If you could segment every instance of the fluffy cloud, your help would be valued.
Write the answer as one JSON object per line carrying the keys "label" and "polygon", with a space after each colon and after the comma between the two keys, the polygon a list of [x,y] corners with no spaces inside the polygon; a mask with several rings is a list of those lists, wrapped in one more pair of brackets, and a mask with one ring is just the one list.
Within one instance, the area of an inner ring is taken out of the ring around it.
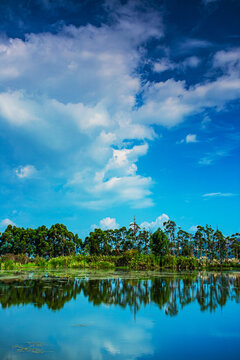
{"label": "fluffy cloud", "polygon": [[3,227],[7,227],[9,225],[15,226],[16,224],[12,221],[10,219],[6,218],[7,219],[3,219],[0,223],[0,226]]}
{"label": "fluffy cloud", "polygon": [[21,166],[17,169],[15,171],[17,177],[22,179],[25,178],[29,178],[34,176],[37,172],[36,168],[32,165],[28,165],[24,166]]}
{"label": "fluffy cloud", "polygon": [[186,143],[196,143],[197,142],[197,138],[196,134],[188,134],[186,137]]}
{"label": "fluffy cloud", "polygon": [[186,135],[186,138],[181,140],[177,142],[177,144],[188,143],[186,144],[190,143],[194,143],[198,142],[197,137],[197,135],[195,134],[190,134]]}
{"label": "fluffy cloud", "polygon": [[167,70],[172,70],[176,68],[177,66],[178,65],[172,62],[167,58],[162,58],[157,61],[153,62],[153,69],[154,71],[159,73],[163,72]]}
{"label": "fluffy cloud", "polygon": [[[186,82],[170,78],[164,81],[143,82],[139,70],[145,59],[147,42],[153,39],[162,39],[164,35],[161,15],[156,11],[149,9],[144,12],[144,3],[132,1],[123,5],[118,0],[104,4],[109,14],[109,21],[99,26],[64,26],[56,33],[27,34],[25,39],[11,38],[1,38],[0,45],[0,72],[0,120],[22,139],[22,146],[28,150],[34,150],[28,163],[39,161],[39,153],[44,154],[40,164],[48,174],[48,178],[55,177],[64,187],[67,197],[73,204],[97,209],[124,203],[132,207],[145,207],[152,206],[151,194],[152,178],[139,174],[137,164],[140,158],[148,153],[149,141],[156,139],[155,126],[163,126],[168,128],[178,125],[190,116],[204,111],[209,108],[219,110],[225,107],[228,101],[238,99],[240,95],[240,82],[235,50],[219,52],[213,58],[213,69],[222,68],[222,73],[214,80],[208,80],[188,87]],[[153,65],[155,71],[159,72],[176,67],[164,54],[163,58],[157,59]],[[33,177],[35,170],[31,164],[17,169],[16,174],[19,178]],[[211,46],[206,41],[195,39],[188,39],[184,45],[188,49]],[[198,66],[198,58],[189,55],[185,60],[185,66]],[[143,101],[139,104],[136,99],[140,93]]]}
{"label": "fluffy cloud", "polygon": [[105,217],[107,218],[104,218],[99,221],[99,225],[94,224],[94,225],[91,226],[92,231],[93,230],[97,228],[101,228],[103,230],[115,229],[119,227],[119,225],[116,220],[115,218]]}
{"label": "fluffy cloud", "polygon": [[168,215],[164,214],[163,214],[159,216],[158,216],[155,221],[149,222],[144,221],[146,222],[141,223],[140,227],[143,229],[148,229],[152,231],[153,231],[160,227],[161,228],[163,227],[163,223],[168,221],[169,219]]}

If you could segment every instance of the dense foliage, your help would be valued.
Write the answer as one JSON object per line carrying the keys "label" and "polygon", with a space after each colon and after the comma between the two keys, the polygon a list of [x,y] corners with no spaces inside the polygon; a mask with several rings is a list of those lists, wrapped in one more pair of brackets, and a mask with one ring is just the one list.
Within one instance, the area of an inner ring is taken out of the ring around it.
{"label": "dense foliage", "polygon": [[224,236],[219,229],[215,230],[209,225],[203,227],[198,225],[195,234],[187,232],[176,226],[174,222],[169,220],[163,224],[163,229],[158,229],[152,233],[148,230],[142,229],[134,221],[128,228],[124,227],[112,230],[103,230],[98,228],[93,231],[82,241],[77,234],[73,234],[62,224],[55,224],[48,229],[45,225],[35,229],[25,228],[19,228],[15,226],[9,225],[0,237],[0,256],[11,254],[16,256],[23,254],[30,258],[53,259],[57,257],[63,257],[79,254],[82,256],[103,256],[114,257],[114,266],[125,266],[134,259],[135,263],[142,264],[143,269],[147,261],[149,267],[153,267],[157,263],[163,266],[167,264],[174,264],[175,267],[179,267],[179,264],[188,264],[180,267],[195,267],[195,258],[199,261],[205,261],[222,263],[234,258],[238,261],[240,253],[240,234],[237,233],[230,236]]}
{"label": "dense foliage", "polygon": [[10,253],[16,255],[21,254],[25,254],[30,257],[35,257],[37,256],[45,258],[69,255],[81,251],[82,240],[71,232],[62,224],[55,224],[49,229],[45,226],[41,226],[36,229],[25,228],[19,228],[10,224],[0,238],[0,255],[4,255]]}

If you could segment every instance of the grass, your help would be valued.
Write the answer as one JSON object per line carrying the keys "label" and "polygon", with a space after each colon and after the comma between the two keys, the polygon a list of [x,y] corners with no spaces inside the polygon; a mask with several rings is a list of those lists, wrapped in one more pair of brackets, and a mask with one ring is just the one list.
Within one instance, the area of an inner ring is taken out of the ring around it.
{"label": "grass", "polygon": [[176,257],[169,255],[163,257],[147,254],[140,254],[136,252],[127,252],[119,256],[105,255],[75,255],[55,257],[48,260],[37,257],[34,259],[25,257],[23,262],[19,256],[10,255],[0,258],[0,270],[27,270],[40,268],[47,269],[117,269],[122,268],[130,270],[148,270],[171,269],[176,270],[213,269],[211,270],[220,269],[240,269],[239,261],[235,259],[231,259],[227,261],[222,262],[218,260],[209,261],[208,259],[204,258],[200,260],[193,257],[186,257],[180,256]]}

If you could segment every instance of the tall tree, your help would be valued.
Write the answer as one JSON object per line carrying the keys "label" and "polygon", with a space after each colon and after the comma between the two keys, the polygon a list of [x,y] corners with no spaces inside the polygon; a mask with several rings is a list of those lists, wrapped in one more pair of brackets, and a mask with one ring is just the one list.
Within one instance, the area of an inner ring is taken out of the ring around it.
{"label": "tall tree", "polygon": [[175,253],[175,252],[179,255],[179,248],[175,251],[176,245],[176,241],[175,243],[176,237],[175,233],[176,231],[176,227],[177,227],[175,222],[170,220],[167,220],[169,221],[163,223],[164,229],[165,229],[165,233],[169,236],[169,248],[172,255],[176,254]]}
{"label": "tall tree", "polygon": [[150,244],[151,250],[151,252],[155,255],[165,256],[165,255],[169,254],[169,240],[165,233],[161,230],[163,229],[158,228],[151,236]]}

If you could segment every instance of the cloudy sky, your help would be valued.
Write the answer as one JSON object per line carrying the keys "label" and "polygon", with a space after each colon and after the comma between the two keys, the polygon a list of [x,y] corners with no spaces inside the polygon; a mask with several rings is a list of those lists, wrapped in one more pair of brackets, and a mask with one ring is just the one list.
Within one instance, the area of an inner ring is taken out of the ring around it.
{"label": "cloudy sky", "polygon": [[93,225],[105,227],[129,224],[135,214],[138,224],[156,226],[169,217],[188,230],[198,224],[218,226],[226,233],[240,231],[239,215],[240,209],[240,118],[240,0],[160,0],[156,1],[38,0],[2,0],[0,4],[0,221],[1,231],[10,223],[30,227],[60,222],[81,235],[86,234]]}

